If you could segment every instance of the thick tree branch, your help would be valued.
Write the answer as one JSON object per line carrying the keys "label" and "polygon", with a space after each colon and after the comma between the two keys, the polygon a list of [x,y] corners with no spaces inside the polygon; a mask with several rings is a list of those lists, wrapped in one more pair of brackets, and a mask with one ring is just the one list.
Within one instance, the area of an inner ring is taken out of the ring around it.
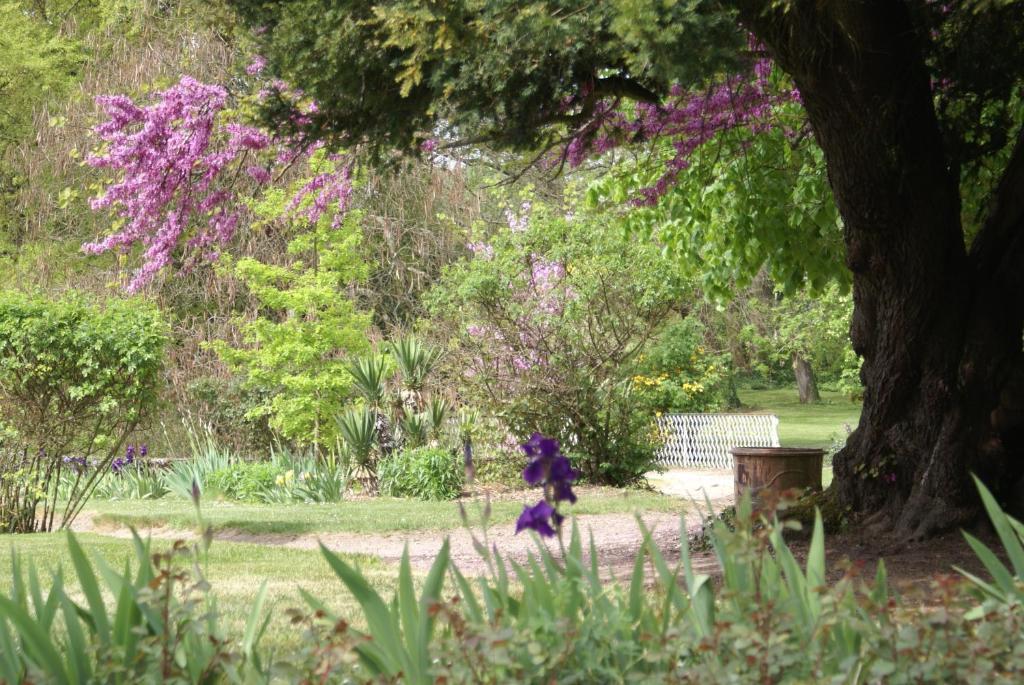
{"label": "thick tree branch", "polygon": [[656,105],[661,104],[661,98],[655,93],[634,80],[620,76],[612,76],[604,78],[597,79],[594,84],[593,94],[599,98],[609,97],[624,98],[635,101]]}

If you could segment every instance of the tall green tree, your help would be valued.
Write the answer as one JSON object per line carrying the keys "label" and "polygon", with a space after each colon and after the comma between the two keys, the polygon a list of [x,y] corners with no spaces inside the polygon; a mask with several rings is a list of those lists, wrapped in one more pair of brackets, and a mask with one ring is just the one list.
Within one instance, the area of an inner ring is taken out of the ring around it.
{"label": "tall green tree", "polygon": [[[854,348],[864,359],[865,400],[861,423],[836,461],[835,496],[874,523],[905,536],[921,536],[968,521],[980,512],[968,473],[977,472],[1005,499],[1020,485],[1024,469],[1024,152],[1019,91],[1024,78],[1024,3],[1003,0],[968,0],[949,4],[916,0],[870,0],[822,3],[815,0],[714,0],[605,2],[473,0],[438,3],[422,1],[233,0],[244,18],[262,31],[260,40],[273,70],[304,88],[322,104],[312,127],[342,142],[362,141],[376,149],[414,149],[426,138],[474,140],[523,151],[562,150],[567,161],[581,148],[602,150],[609,143],[599,134],[626,105],[645,112],[640,126],[619,128],[611,143],[630,146],[659,136],[658,127],[642,123],[669,120],[677,83],[683,91],[706,90],[718,116],[735,94],[741,117],[716,119],[721,128],[752,124],[776,101],[765,95],[760,110],[727,73],[756,73],[761,49],[795,88],[823,158],[842,222],[846,264],[852,273],[855,305],[851,334]],[[810,239],[765,247],[766,260],[774,247],[799,253],[817,248]],[[674,142],[687,152],[714,141],[705,134],[694,144],[677,128]],[[884,480],[860,476],[875,471],[888,475]]]}

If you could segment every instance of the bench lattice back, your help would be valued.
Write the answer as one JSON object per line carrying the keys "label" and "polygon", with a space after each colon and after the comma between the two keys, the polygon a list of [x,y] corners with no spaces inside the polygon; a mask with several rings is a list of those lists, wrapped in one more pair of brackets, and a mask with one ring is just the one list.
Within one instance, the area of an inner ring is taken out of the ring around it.
{"label": "bench lattice back", "polygon": [[779,447],[777,416],[769,414],[668,414],[657,418],[657,425],[664,442],[658,453],[658,461],[665,466],[700,468],[732,468],[732,456],[728,450],[733,447]]}

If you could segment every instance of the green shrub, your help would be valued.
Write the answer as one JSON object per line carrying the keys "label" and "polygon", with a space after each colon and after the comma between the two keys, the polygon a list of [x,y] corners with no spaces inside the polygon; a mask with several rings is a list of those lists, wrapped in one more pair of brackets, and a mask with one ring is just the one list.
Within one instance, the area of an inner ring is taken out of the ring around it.
{"label": "green shrub", "polygon": [[494,453],[475,457],[475,480],[481,484],[490,485],[498,485],[515,489],[524,487],[522,473],[527,461],[521,452],[498,451]]}
{"label": "green shrub", "polygon": [[[141,300],[111,300],[99,305],[71,296],[58,300],[12,292],[0,293],[0,477],[0,532],[28,532],[69,526],[123,446],[124,441],[156,404],[167,331],[157,310]],[[96,468],[78,473],[58,510],[57,500],[63,473],[72,468],[72,463],[95,464]]]}
{"label": "green shrub", "polygon": [[492,235],[475,235],[474,258],[450,267],[430,294],[431,333],[444,341],[444,363],[450,378],[455,378],[460,398],[489,416],[500,417],[507,431],[520,436],[538,431],[573,446],[584,480],[608,485],[628,486],[642,481],[645,473],[654,467],[656,446],[650,436],[653,411],[630,380],[640,372],[639,358],[648,342],[687,293],[688,287],[672,270],[666,271],[659,248],[648,242],[623,238],[621,228],[602,215],[579,212],[568,218],[559,208],[535,202],[528,214],[515,219],[515,230],[498,230]]}
{"label": "green shrub", "polygon": [[265,501],[267,495],[275,489],[279,477],[284,477],[285,473],[279,466],[268,462],[248,462],[238,461],[212,472],[207,479],[207,487],[228,499],[246,502],[254,502]]}
{"label": "green shrub", "polygon": [[649,410],[656,413],[710,412],[723,410],[737,405],[729,364],[728,355],[711,355],[703,347],[704,330],[699,321],[694,318],[687,317],[673,320],[663,327],[656,339],[647,346],[638,372],[632,379],[635,388]]}
{"label": "green shrub", "polygon": [[378,468],[378,475],[381,491],[385,494],[396,497],[415,497],[426,500],[448,500],[456,498],[461,494],[464,480],[464,467],[461,460],[448,450],[429,447],[420,447],[390,456],[382,461]]}

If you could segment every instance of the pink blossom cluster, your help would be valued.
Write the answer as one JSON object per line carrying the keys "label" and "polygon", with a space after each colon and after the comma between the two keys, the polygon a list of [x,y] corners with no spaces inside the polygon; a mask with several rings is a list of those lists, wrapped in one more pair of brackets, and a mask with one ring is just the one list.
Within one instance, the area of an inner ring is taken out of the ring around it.
{"label": "pink blossom cluster", "polygon": [[483,259],[489,260],[493,259],[494,253],[493,246],[487,243],[477,241],[467,243],[466,248],[473,254]]}
{"label": "pink blossom cluster", "polygon": [[528,225],[530,212],[532,207],[532,203],[528,201],[524,201],[520,206],[520,210],[518,214],[509,209],[505,209],[505,218],[510,231],[514,233],[520,233],[525,231]]}
{"label": "pink blossom cluster", "polygon": [[252,76],[260,75],[265,69],[268,63],[265,57],[258,55],[257,54],[246,68],[246,73]]}
{"label": "pink blossom cluster", "polygon": [[564,151],[565,159],[570,166],[579,166],[587,157],[601,154],[628,141],[662,139],[671,141],[673,152],[661,176],[654,185],[641,189],[634,203],[640,205],[653,205],[675,181],[679,173],[690,166],[692,155],[699,147],[725,132],[745,127],[756,133],[771,129],[771,115],[775,106],[787,102],[799,102],[799,92],[795,90],[779,91],[769,84],[772,62],[763,58],[754,62],[750,75],[734,75],[702,92],[689,92],[677,85],[671,89],[669,102],[661,104],[638,103],[630,115],[623,114],[609,101],[598,103],[590,121],[577,132]]}
{"label": "pink blossom cluster", "polygon": [[[93,129],[104,144],[100,150],[86,159],[91,166],[110,170],[115,177],[91,204],[93,210],[111,210],[124,221],[120,229],[105,238],[83,245],[83,251],[94,255],[115,249],[126,250],[137,243],[145,246],[142,266],[134,273],[128,287],[133,292],[150,281],[157,272],[171,262],[174,252],[181,247],[212,260],[218,256],[213,244],[225,245],[233,237],[246,210],[235,189],[238,178],[249,178],[258,189],[272,182],[275,168],[285,168],[318,147],[299,139],[272,138],[259,128],[228,119],[226,112],[229,102],[228,93],[222,86],[205,84],[186,76],[173,86],[157,94],[151,104],[138,104],[126,95],[103,96],[96,99],[108,119]],[[350,165],[335,157],[333,171],[315,175],[294,197],[288,207],[313,223],[333,207],[336,227],[345,213],[352,190]],[[262,71],[266,61],[258,57],[250,65],[250,74]]]}
{"label": "pink blossom cluster", "polygon": [[[159,94],[155,104],[140,107],[125,95],[105,96],[96,99],[109,118],[93,130],[106,143],[102,151],[86,158],[92,167],[110,169],[121,176],[108,186],[103,194],[90,201],[94,210],[111,208],[126,221],[121,230],[103,239],[83,246],[84,251],[95,254],[117,248],[124,249],[139,241],[146,247],[144,264],[135,274],[129,286],[133,291],[148,281],[160,269],[170,262],[172,253],[196,217],[201,221],[188,245],[198,249],[215,242],[225,243],[233,236],[240,218],[233,191],[218,181],[225,170],[235,162],[269,146],[271,140],[257,128],[235,123],[223,123],[217,118],[227,105],[227,92],[220,86],[204,84],[185,76],[177,84]],[[248,175],[261,177],[254,165]]]}
{"label": "pink blossom cluster", "polygon": [[345,163],[339,170],[317,174],[311,179],[293,196],[288,206],[288,211],[296,211],[312,224],[317,223],[329,210],[333,209],[332,228],[339,227],[348,208],[352,192],[351,166]]}

